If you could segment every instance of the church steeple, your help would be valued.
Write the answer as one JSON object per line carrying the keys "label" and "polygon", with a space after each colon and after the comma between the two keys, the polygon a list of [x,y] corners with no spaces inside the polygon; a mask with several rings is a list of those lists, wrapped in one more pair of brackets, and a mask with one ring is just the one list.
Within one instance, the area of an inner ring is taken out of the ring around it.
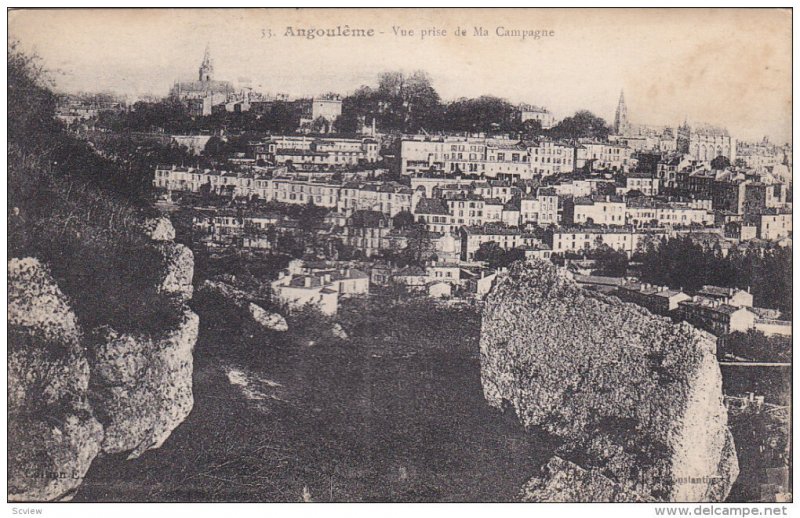
{"label": "church steeple", "polygon": [[623,134],[628,131],[629,127],[627,108],[624,97],[624,91],[621,90],[617,108],[616,111],[614,125],[615,134]]}
{"label": "church steeple", "polygon": [[204,82],[208,82],[212,80],[213,76],[213,64],[210,55],[210,51],[208,45],[206,45],[203,61],[199,69],[199,81]]}

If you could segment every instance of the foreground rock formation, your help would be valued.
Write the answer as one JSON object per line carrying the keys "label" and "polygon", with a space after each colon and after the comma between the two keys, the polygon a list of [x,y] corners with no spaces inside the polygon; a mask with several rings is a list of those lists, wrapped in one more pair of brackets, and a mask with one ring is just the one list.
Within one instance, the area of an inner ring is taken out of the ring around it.
{"label": "foreground rock formation", "polygon": [[517,264],[497,282],[484,307],[481,335],[481,371],[484,394],[489,403],[499,408],[512,408],[524,426],[540,428],[565,440],[559,452],[523,490],[523,499],[541,501],[724,501],[739,471],[722,396],[722,379],[715,355],[715,342],[711,336],[684,323],[676,324],[631,304],[624,304],[617,299],[581,289],[570,280],[559,276],[552,263],[539,262],[532,264]]}
{"label": "foreground rock formation", "polygon": [[199,319],[185,304],[192,292],[193,258],[189,249],[166,240],[175,233],[169,222],[162,219],[149,228],[157,230],[158,248],[163,254],[164,282],[153,289],[170,293],[180,314],[177,325],[153,335],[121,334],[110,328],[83,330],[66,298],[44,265],[34,258],[11,259],[8,263],[9,295],[8,317],[9,329],[8,383],[9,391],[9,501],[47,501],[68,499],[79,486],[95,457],[103,453],[128,453],[132,458],[161,445],[192,410],[192,352],[197,338]]}

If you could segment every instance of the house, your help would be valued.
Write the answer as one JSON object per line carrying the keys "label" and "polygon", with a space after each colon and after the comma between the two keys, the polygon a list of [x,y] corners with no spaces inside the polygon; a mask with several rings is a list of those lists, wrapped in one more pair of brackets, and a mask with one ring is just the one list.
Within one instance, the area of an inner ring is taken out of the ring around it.
{"label": "house", "polygon": [[310,267],[306,265],[291,265],[288,269],[280,272],[279,278],[271,283],[273,295],[279,302],[287,305],[292,309],[298,309],[307,305],[316,306],[323,314],[332,315],[337,314],[339,298],[368,295],[370,277],[363,271],[351,268]]}
{"label": "house", "polygon": [[655,314],[666,315],[676,314],[675,311],[679,309],[679,303],[691,299],[691,297],[679,290],[672,290],[665,286],[653,286],[649,284],[630,283],[621,285],[618,290],[618,295],[620,299],[635,303],[646,308]]}
{"label": "house", "polygon": [[735,288],[727,288],[708,285],[704,285],[697,293],[699,296],[716,301],[738,307],[753,307],[753,297],[749,290],[743,290]]}
{"label": "house", "polygon": [[696,296],[689,300],[679,302],[679,313],[682,319],[701,329],[708,331],[717,336],[729,334],[736,331],[745,332],[755,327],[756,315],[746,308],[733,306],[713,299]]}

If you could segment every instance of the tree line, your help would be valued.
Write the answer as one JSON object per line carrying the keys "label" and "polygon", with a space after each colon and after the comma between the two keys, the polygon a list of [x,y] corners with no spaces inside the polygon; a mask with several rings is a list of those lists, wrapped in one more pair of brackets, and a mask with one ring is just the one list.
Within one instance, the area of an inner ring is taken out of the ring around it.
{"label": "tree line", "polygon": [[[364,125],[369,126],[374,122],[377,128],[384,133],[459,132],[499,134],[513,134],[522,139],[532,139],[543,135],[564,139],[591,138],[605,139],[611,131],[607,122],[588,111],[581,110],[548,129],[543,129],[539,121],[532,120],[522,121],[518,107],[505,99],[489,95],[444,102],[434,87],[429,75],[421,70],[407,74],[398,71],[379,74],[376,86],[361,86],[352,93],[342,98],[342,114],[329,126],[314,120],[308,129],[313,133],[327,130],[344,135],[358,134]],[[297,104],[289,101],[271,101],[265,108],[241,112],[220,112],[201,117],[191,117],[185,106],[173,98],[154,103],[138,102],[127,112],[104,112],[98,118],[97,125],[115,131],[159,131],[182,134],[223,130],[230,132],[293,133],[298,129],[303,112]]]}

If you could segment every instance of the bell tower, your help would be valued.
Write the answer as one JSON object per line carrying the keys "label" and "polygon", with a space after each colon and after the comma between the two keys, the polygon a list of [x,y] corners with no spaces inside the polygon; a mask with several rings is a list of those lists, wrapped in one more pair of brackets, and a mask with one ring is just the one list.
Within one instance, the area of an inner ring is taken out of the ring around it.
{"label": "bell tower", "polygon": [[213,64],[211,60],[210,53],[208,45],[206,45],[203,61],[199,69],[199,82],[210,82],[213,77]]}

